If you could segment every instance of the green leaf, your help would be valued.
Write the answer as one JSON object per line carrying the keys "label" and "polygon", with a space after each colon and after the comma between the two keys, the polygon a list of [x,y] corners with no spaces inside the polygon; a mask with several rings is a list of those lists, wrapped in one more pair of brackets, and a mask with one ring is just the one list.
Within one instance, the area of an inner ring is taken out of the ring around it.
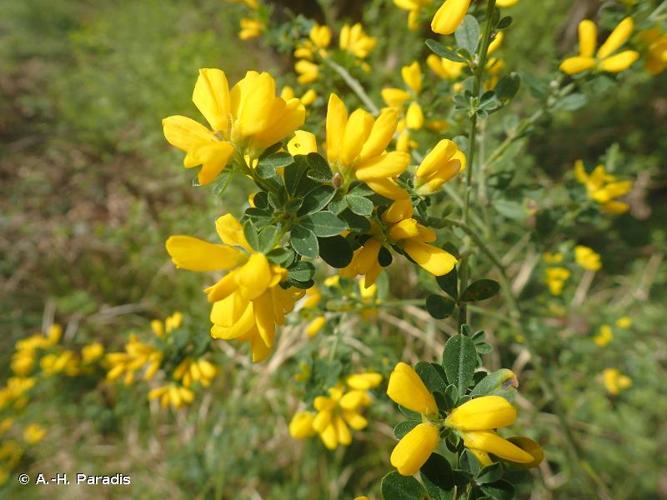
{"label": "green leaf", "polygon": [[553,108],[555,110],[571,111],[575,111],[581,108],[586,105],[588,100],[586,96],[583,94],[574,93],[576,94],[571,94],[557,101]]}
{"label": "green leaf", "polygon": [[510,74],[503,77],[498,83],[495,88],[495,93],[498,99],[502,101],[507,101],[513,98],[517,93],[520,87],[521,83],[521,77],[516,73],[514,72]]}
{"label": "green leaf", "polygon": [[501,369],[490,373],[477,383],[471,392],[471,396],[480,396],[496,394],[506,391],[518,385],[515,374],[510,369]]}
{"label": "green leaf", "polygon": [[260,250],[260,246],[259,242],[258,233],[256,228],[254,224],[250,221],[246,221],[243,226],[244,235],[246,240],[251,247],[256,250]]}
{"label": "green leaf", "polygon": [[429,39],[425,43],[429,49],[437,55],[448,60],[456,62],[466,62],[466,59],[458,54],[453,50],[445,47],[441,44],[435,40]]}
{"label": "green leaf", "polygon": [[482,491],[489,497],[495,500],[512,500],[515,496],[515,490],[513,485],[506,481],[502,480],[497,482],[481,486]]}
{"label": "green leaf", "polygon": [[500,290],[500,286],[496,281],[488,279],[481,279],[470,284],[462,294],[460,300],[463,302],[475,302],[489,299],[497,294]]}
{"label": "green leaf", "polygon": [[276,168],[285,167],[295,162],[292,156],[285,152],[279,152],[270,156],[262,158],[258,163],[256,167],[256,170],[259,176],[263,178],[268,178],[276,176]]}
{"label": "green leaf", "polygon": [[463,335],[457,335],[450,338],[446,343],[443,355],[443,365],[448,381],[456,386],[460,395],[464,395],[466,390],[473,380],[473,375],[477,365],[477,355],[474,343],[470,337]]}
{"label": "green leaf", "polygon": [[316,235],[322,237],[336,236],[348,228],[346,223],[331,212],[327,211],[324,211],[315,213],[302,218],[300,224],[309,229]]}
{"label": "green leaf", "polygon": [[278,225],[271,225],[266,227],[259,231],[258,238],[258,249],[260,252],[267,253],[274,247],[280,228]]}
{"label": "green leaf", "polygon": [[501,18],[497,24],[496,27],[497,30],[504,30],[510,27],[514,19],[510,16],[506,16],[502,18]]}
{"label": "green leaf", "polygon": [[314,258],[318,256],[319,252],[319,247],[316,235],[308,228],[301,225],[295,225],[291,231],[291,243],[294,250],[299,254],[305,257]]}
{"label": "green leaf", "polygon": [[476,483],[481,485],[491,483],[498,481],[503,478],[504,470],[502,464],[498,463],[495,463],[488,466],[482,468],[478,473],[475,479]]}
{"label": "green leaf", "polygon": [[330,186],[319,186],[306,195],[298,212],[299,216],[310,214],[322,210],[331,200],[335,194],[335,190]]}
{"label": "green leaf", "polygon": [[421,422],[417,420],[408,420],[400,423],[395,426],[393,431],[396,438],[400,440],[409,432]]}
{"label": "green leaf", "polygon": [[326,263],[335,268],[340,269],[345,267],[351,262],[353,255],[352,247],[348,241],[341,236],[333,236],[335,237],[323,238],[319,238],[320,256]]}
{"label": "green leaf", "polygon": [[432,453],[428,460],[420,469],[420,473],[430,495],[435,497],[434,493],[439,495],[441,491],[446,492],[452,490],[455,486],[454,481],[452,467],[445,457],[437,453]]}
{"label": "green leaf", "polygon": [[424,500],[428,496],[427,492],[421,484],[413,477],[402,476],[397,472],[391,472],[382,479],[381,487],[382,495],[385,500]]}
{"label": "green leaf", "polygon": [[298,160],[287,166],[284,171],[284,182],[287,192],[292,196],[296,194],[302,179],[308,167],[306,163],[299,158],[302,158],[297,156]]}
{"label": "green leaf", "polygon": [[350,230],[362,233],[366,232],[370,230],[370,224],[367,218],[358,215],[353,213],[350,209],[346,209],[337,215],[342,219],[348,224]]}
{"label": "green leaf", "polygon": [[367,217],[371,215],[373,211],[373,202],[367,198],[350,194],[346,196],[346,200],[348,205],[352,212],[358,215]]}
{"label": "green leaf", "polygon": [[447,293],[451,297],[456,300],[458,297],[458,277],[457,270],[455,267],[451,272],[443,276],[436,277],[436,280],[441,289]]}
{"label": "green leaf", "polygon": [[478,22],[474,16],[466,15],[462,23],[455,32],[455,37],[457,45],[471,54],[475,54],[480,38],[481,30]]}
{"label": "green leaf", "polygon": [[415,370],[422,380],[427,388],[432,392],[444,392],[448,384],[445,378],[445,374],[440,372],[434,365],[428,362],[421,361],[415,366]]}
{"label": "green leaf", "polygon": [[270,262],[281,266],[287,268],[293,263],[296,257],[295,252],[290,249],[286,248],[275,248],[268,252],[266,255]]}
{"label": "green leaf", "polygon": [[323,157],[317,153],[309,153],[306,158],[307,164],[308,166],[307,177],[318,182],[331,182],[333,175],[329,165]]}
{"label": "green leaf", "polygon": [[293,280],[301,282],[306,282],[312,279],[315,272],[315,268],[313,264],[309,262],[300,261],[295,263],[292,267],[288,269],[288,277]]}
{"label": "green leaf", "polygon": [[443,319],[449,316],[453,313],[455,306],[454,302],[439,295],[429,295],[426,299],[425,305],[427,310],[432,317],[436,319]]}

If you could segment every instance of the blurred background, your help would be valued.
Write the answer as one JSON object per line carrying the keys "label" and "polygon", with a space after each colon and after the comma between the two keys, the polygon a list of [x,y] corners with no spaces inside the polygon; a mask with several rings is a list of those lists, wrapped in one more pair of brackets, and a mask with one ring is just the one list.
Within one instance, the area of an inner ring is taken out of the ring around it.
{"label": "blurred background", "polygon": [[[192,328],[208,335],[208,306],[199,293],[207,278],[193,273],[176,273],[163,248],[167,235],[178,233],[209,235],[212,220],[226,210],[239,214],[247,195],[241,187],[230,188],[221,199],[193,186],[190,173],[181,168],[181,155],[166,145],[159,120],[174,113],[195,116],[190,97],[199,67],[221,67],[234,82],[249,69],[270,70],[284,83],[294,81],[289,55],[275,53],[257,41],[243,42],[238,39],[239,6],[219,0],[5,0],[0,3],[0,373],[7,374],[14,341],[55,320],[66,325],[65,334],[122,345],[119,333],[146,327],[147,320],[181,310]],[[298,446],[286,436],[285,386],[291,382],[275,365],[228,370],[214,400],[207,398],[196,416],[156,416],[130,405],[111,408],[100,390],[82,402],[53,386],[31,410],[47,421],[48,437],[31,458],[30,470],[120,472],[132,474],[134,498],[348,498],[372,488],[386,469],[391,429],[380,421],[349,449],[330,460],[315,440]],[[611,229],[625,242],[621,246],[602,237],[587,243],[610,256],[611,271],[630,287],[638,275],[651,280],[650,303],[643,310],[640,341],[651,360],[640,370],[645,376],[628,410],[606,423],[602,400],[590,411],[601,418],[595,425],[612,428],[592,445],[599,457],[598,467],[609,467],[626,485],[625,498],[667,498],[664,371],[667,361],[664,327],[667,281],[661,257],[648,268],[628,259],[627,255],[651,257],[665,252],[667,125],[667,73],[655,78],[640,78],[572,115],[555,116],[548,132],[534,135],[519,162],[542,167],[554,181],[568,172],[584,150],[590,165],[616,143],[620,152],[619,162],[632,157],[631,172],[638,172],[631,213],[618,218]],[[517,21],[507,42],[507,65],[539,75],[576,44],[576,22],[601,4],[594,1],[522,1],[513,14]],[[404,15],[388,2],[373,1],[365,28],[384,45],[374,53],[372,80],[396,82],[405,42],[391,27],[405,22]],[[0,494],[10,498],[91,498],[121,498],[124,490],[22,490],[12,483]],[[333,3],[330,16],[357,21],[363,1]],[[277,13],[288,7],[321,19],[323,14],[316,2],[283,1]],[[530,101],[521,94],[515,108],[528,115]],[[572,491],[561,498],[577,498]]]}

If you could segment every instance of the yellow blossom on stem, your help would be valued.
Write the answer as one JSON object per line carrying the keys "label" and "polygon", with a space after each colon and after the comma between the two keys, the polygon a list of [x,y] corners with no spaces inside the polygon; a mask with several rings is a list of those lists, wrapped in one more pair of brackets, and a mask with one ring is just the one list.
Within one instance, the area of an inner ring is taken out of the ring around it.
{"label": "yellow blossom on stem", "polygon": [[351,54],[360,59],[365,59],[375,47],[378,41],[373,37],[368,36],[364,31],[361,23],[357,23],[352,26],[345,24],[341,30],[339,40],[339,45],[341,49]]}
{"label": "yellow blossom on stem", "polygon": [[294,98],[287,101],[275,95],[275,82],[271,74],[248,71],[245,77],[230,89],[224,71],[217,69],[205,68],[200,70],[193,94],[194,103],[210,125],[211,130],[189,118],[180,115],[167,117],[163,121],[164,135],[169,143],[185,152],[184,167],[190,168],[202,165],[198,178],[201,185],[211,183],[225,167],[235,151],[253,160],[265,149],[286,137],[304,123],[305,109],[299,99]]}
{"label": "yellow blossom on stem", "polygon": [[429,422],[423,422],[414,427],[411,431],[406,434],[393,449],[390,459],[391,465],[396,468],[401,475],[410,476],[415,475],[428,459],[438,446],[439,440],[439,430],[435,425]]}
{"label": "yellow blossom on stem", "polygon": [[104,354],[104,346],[99,342],[94,342],[83,347],[81,351],[81,357],[83,365],[88,365],[93,363],[102,358]]}
{"label": "yellow blossom on stem", "polygon": [[461,75],[466,65],[465,63],[452,61],[439,57],[434,54],[430,54],[427,58],[426,62],[430,69],[439,77],[446,80],[457,80]]}
{"label": "yellow blossom on stem", "polygon": [[646,68],[649,73],[653,75],[657,75],[663,72],[667,69],[667,34],[656,27],[640,33],[638,38],[645,48],[646,56]]}
{"label": "yellow blossom on stem", "polygon": [[43,440],[46,434],[46,429],[38,424],[29,424],[25,429],[23,433],[23,437],[25,441],[29,444],[36,444]]}
{"label": "yellow blossom on stem", "polygon": [[466,157],[463,151],[458,148],[457,144],[450,140],[444,139],[439,142],[424,158],[415,173],[415,187],[420,195],[426,195],[431,194],[439,190],[443,184],[449,181],[465,168],[466,164]]}
{"label": "yellow blossom on stem", "polygon": [[616,325],[620,328],[626,329],[632,326],[633,321],[632,320],[629,316],[623,316],[616,321]]}
{"label": "yellow blossom on stem", "polygon": [[388,397],[398,404],[410,410],[426,415],[437,415],[438,409],[435,400],[431,392],[427,388],[419,376],[412,367],[405,363],[399,362],[395,367],[390,376],[387,391]]}
{"label": "yellow blossom on stem", "polygon": [[632,380],[627,376],[623,374],[616,368],[608,368],[603,371],[603,383],[608,393],[613,396],[617,395],[623,390],[627,389],[632,386]]}
{"label": "yellow blossom on stem", "polygon": [[322,315],[312,320],[306,327],[305,332],[308,337],[314,337],[326,324],[326,317]]}
{"label": "yellow blossom on stem", "polygon": [[613,339],[613,331],[609,325],[602,325],[599,330],[598,334],[593,338],[595,344],[599,347],[603,347],[610,343]]}
{"label": "yellow blossom on stem", "polygon": [[240,25],[241,29],[239,33],[239,39],[244,40],[248,40],[256,38],[260,36],[264,31],[266,27],[264,22],[258,19],[246,18],[242,18],[240,21]]}
{"label": "yellow blossom on stem", "polygon": [[577,160],[575,163],[575,177],[577,181],[585,186],[587,191],[588,197],[600,205],[602,210],[607,213],[616,214],[621,214],[629,211],[629,204],[617,200],[627,194],[632,190],[633,185],[631,181],[620,181],[614,176],[607,173],[603,165],[598,165],[591,174],[587,174],[583,161]]}
{"label": "yellow blossom on stem", "polygon": [[194,392],[188,388],[174,384],[170,384],[155,388],[149,391],[148,398],[150,400],[158,399],[162,408],[166,408],[171,407],[175,409],[179,409],[190,404],[194,401]]}
{"label": "yellow blossom on stem", "polygon": [[569,279],[571,272],[567,268],[563,267],[550,267],[546,269],[546,282],[549,288],[551,294],[556,296],[561,295],[566,281]]}
{"label": "yellow blossom on stem", "polygon": [[561,71],[573,75],[592,69],[596,69],[603,72],[618,73],[628,69],[639,57],[639,52],[632,50],[627,50],[617,53],[618,49],[629,39],[634,29],[634,20],[629,17],[621,21],[609,36],[603,45],[596,52],[597,44],[597,27],[593,21],[585,19],[579,23],[579,55],[565,59],[560,66]]}
{"label": "yellow blossom on stem", "polygon": [[434,33],[445,35],[453,34],[462,22],[467,12],[471,2],[470,0],[446,0],[437,11],[431,22],[431,28]]}
{"label": "yellow blossom on stem", "polygon": [[602,266],[601,261],[600,255],[590,248],[582,245],[577,245],[575,248],[575,259],[577,264],[581,267],[587,270],[592,271],[596,271],[600,270]]}

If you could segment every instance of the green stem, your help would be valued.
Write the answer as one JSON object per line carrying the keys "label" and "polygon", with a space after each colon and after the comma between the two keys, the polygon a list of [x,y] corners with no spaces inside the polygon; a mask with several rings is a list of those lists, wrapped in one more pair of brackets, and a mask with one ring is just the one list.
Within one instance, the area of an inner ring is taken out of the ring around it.
{"label": "green stem", "polygon": [[343,67],[333,61],[329,57],[324,57],[323,61],[337,73],[338,73],[350,88],[359,98],[372,114],[377,115],[379,114],[379,109],[374,103],[365,91],[363,87],[358,80],[357,80]]}
{"label": "green stem", "polygon": [[[486,23],[480,44],[476,56],[472,95],[472,99],[476,107],[478,105],[482,86],[482,81],[486,64],[493,26],[493,12],[495,8],[496,0],[488,0],[486,11]],[[471,117],[471,125],[468,140],[468,152],[465,193],[464,197],[463,216],[463,222],[467,227],[469,220],[470,204],[476,147],[478,118],[477,110],[475,109]],[[459,269],[460,283],[460,293],[462,294],[468,283],[468,261],[463,259]],[[463,324],[468,321],[468,317],[466,305],[462,304],[459,310],[459,324]]]}

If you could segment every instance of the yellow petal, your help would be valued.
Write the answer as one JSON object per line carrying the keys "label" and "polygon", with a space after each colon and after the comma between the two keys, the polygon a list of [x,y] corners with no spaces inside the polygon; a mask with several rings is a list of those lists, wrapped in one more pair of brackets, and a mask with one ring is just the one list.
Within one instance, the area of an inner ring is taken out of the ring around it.
{"label": "yellow petal", "polygon": [[396,88],[383,88],[381,94],[383,99],[387,105],[393,108],[399,108],[410,98],[410,94],[404,90]]}
{"label": "yellow petal", "polygon": [[205,289],[204,291],[207,295],[207,300],[212,303],[219,301],[224,299],[236,291],[238,287],[236,280],[235,271],[232,271],[225,276],[213,285]]}
{"label": "yellow petal", "polygon": [[420,105],[415,101],[413,101],[408,108],[406,115],[406,125],[408,129],[414,130],[418,130],[422,128],[424,123],[424,117],[422,109]]}
{"label": "yellow petal", "polygon": [[[204,126],[197,122],[189,118],[178,115],[163,118],[162,124],[165,137],[170,144],[185,152],[193,151],[209,144],[215,142],[214,134]],[[196,164],[188,166],[196,166]]]}
{"label": "yellow petal", "polygon": [[593,21],[586,19],[581,21],[578,27],[579,39],[579,46],[580,56],[585,57],[593,57],[594,55],[597,44],[597,27]]}
{"label": "yellow petal", "polygon": [[345,165],[350,165],[360,153],[365,142],[368,138],[372,129],[374,121],[372,115],[363,109],[356,109],[350,116],[345,128],[340,156],[340,161]]}
{"label": "yellow petal", "polygon": [[454,267],[458,261],[453,255],[441,249],[419,241],[408,240],[402,243],[404,249],[409,256],[420,266],[425,270],[435,276],[442,276],[449,273]]}
{"label": "yellow petal", "polygon": [[411,159],[407,153],[393,151],[380,156],[376,156],[359,163],[355,167],[355,172],[356,178],[362,181],[377,179],[381,179],[398,176],[405,171]]}
{"label": "yellow petal", "polygon": [[216,219],[216,230],[222,242],[230,246],[238,246],[250,251],[252,251],[245,238],[242,225],[238,221],[232,214],[226,214]]}
{"label": "yellow petal", "polygon": [[291,156],[304,155],[317,152],[317,141],[315,135],[310,132],[302,130],[296,130],[294,133],[294,137],[289,141],[287,147]]}
{"label": "yellow petal", "polygon": [[315,430],[313,427],[313,421],[315,417],[311,412],[300,411],[295,414],[289,424],[289,432],[292,437],[298,439],[308,438],[315,434]]}
{"label": "yellow petal", "polygon": [[475,398],[457,407],[450,413],[445,422],[445,425],[464,431],[473,431],[494,429],[508,426],[513,424],[516,419],[517,415],[516,409],[503,397],[491,395]]}
{"label": "yellow petal", "polygon": [[413,214],[413,209],[411,200],[408,198],[394,201],[382,215],[382,220],[388,224],[394,224],[405,219],[411,218]]}
{"label": "yellow petal", "polygon": [[590,69],[595,66],[595,59],[591,57],[586,57],[576,56],[565,59],[560,66],[560,70],[567,74],[572,75],[577,74]]}
{"label": "yellow petal", "polygon": [[326,122],[326,140],[327,158],[331,164],[338,160],[345,133],[346,126],[348,119],[347,111],[344,104],[337,95],[332,93],[329,98]]}
{"label": "yellow petal", "polygon": [[421,423],[409,432],[401,439],[392,452],[390,459],[391,464],[396,468],[401,475],[408,476],[416,474],[437,447],[439,440],[439,433],[437,427],[430,423]]}
{"label": "yellow petal", "polygon": [[260,253],[253,253],[245,264],[240,268],[236,274],[237,283],[241,294],[246,300],[253,300],[263,294],[271,281],[272,275],[268,260],[264,254]]}
{"label": "yellow petal", "polygon": [[344,446],[346,446],[350,444],[352,440],[350,431],[347,425],[343,419],[340,416],[335,418],[334,423],[336,430],[337,438],[338,442]]}
{"label": "yellow petal", "polygon": [[267,111],[273,114],[273,119],[269,122],[264,130],[256,134],[252,142],[252,146],[257,150],[263,150],[289,136],[305,122],[305,108],[303,103],[298,99],[291,99],[284,105],[282,99],[275,98],[273,107],[276,111]]}
{"label": "yellow petal", "polygon": [[405,219],[393,225],[390,229],[388,234],[390,239],[393,241],[398,241],[419,236],[418,224],[415,219],[409,218],[411,219]]}
{"label": "yellow petal", "polygon": [[396,183],[393,179],[374,179],[365,181],[369,188],[374,191],[374,192],[391,200],[400,200],[409,198],[409,193],[398,185]]}
{"label": "yellow petal", "polygon": [[600,59],[605,59],[622,46],[630,37],[634,29],[634,22],[631,17],[627,17],[619,23],[598,51],[597,56]]}
{"label": "yellow petal", "polygon": [[464,445],[468,448],[480,450],[494,455],[502,459],[522,464],[532,463],[534,459],[532,455],[492,431],[472,431],[463,433]]}
{"label": "yellow petal", "polygon": [[335,449],[338,445],[338,441],[337,432],[336,428],[333,423],[329,423],[329,425],[320,433],[320,437],[322,441],[327,448],[331,450]]}
{"label": "yellow petal", "polygon": [[229,88],[225,73],[219,69],[204,68],[199,70],[199,76],[196,82],[192,98],[194,103],[210,125],[213,130],[222,132],[226,135],[229,131],[229,121],[230,109]]}
{"label": "yellow petal", "polygon": [[444,35],[449,35],[454,33],[463,20],[470,5],[470,0],[446,0],[438,10],[432,20],[431,27],[433,32]]}
{"label": "yellow petal", "polygon": [[534,458],[532,462],[523,464],[524,466],[529,468],[536,467],[544,460],[544,452],[538,443],[528,437],[520,436],[516,436],[508,438],[508,441],[520,448],[524,451],[528,453]]}
{"label": "yellow petal", "polygon": [[206,185],[213,181],[226,166],[230,158],[234,152],[234,148],[231,143],[223,142],[215,142],[202,147],[190,153],[188,161],[196,162],[196,164],[203,164],[198,176],[199,185]]}
{"label": "yellow petal", "polygon": [[363,429],[367,427],[368,423],[367,419],[357,412],[352,410],[344,410],[342,413],[343,417],[350,427],[355,430],[359,430]]}
{"label": "yellow petal", "polygon": [[390,376],[387,390],[387,394],[393,401],[406,408],[413,411],[428,415],[432,415],[437,414],[438,409],[432,393],[428,390],[419,376],[412,367],[400,361],[395,367]]}
{"label": "yellow petal", "polygon": [[362,161],[382,154],[390,143],[396,130],[398,119],[398,114],[395,109],[388,108],[383,110],[375,122],[368,138],[364,144],[358,158]]}
{"label": "yellow petal", "polygon": [[267,347],[271,348],[273,345],[275,334],[275,323],[273,307],[270,291],[266,291],[253,301],[253,309],[256,327],[260,336]]}
{"label": "yellow petal", "polygon": [[407,66],[402,67],[401,72],[402,77],[406,85],[416,93],[420,93],[422,86],[422,74],[421,69],[419,63],[416,61],[411,64]]}
{"label": "yellow petal", "polygon": [[637,61],[640,55],[638,52],[631,50],[627,50],[603,60],[599,65],[601,70],[612,73],[618,73],[624,71]]}
{"label": "yellow petal", "polygon": [[380,384],[382,380],[382,376],[380,373],[372,372],[363,373],[355,374],[348,376],[346,381],[349,387],[359,390],[367,390],[376,387]]}
{"label": "yellow petal", "polygon": [[202,271],[225,270],[236,266],[240,259],[240,255],[239,251],[231,247],[225,245],[213,244],[194,237],[178,235],[174,235],[169,237],[166,242],[166,248],[172,260],[177,267],[193,271]]}

